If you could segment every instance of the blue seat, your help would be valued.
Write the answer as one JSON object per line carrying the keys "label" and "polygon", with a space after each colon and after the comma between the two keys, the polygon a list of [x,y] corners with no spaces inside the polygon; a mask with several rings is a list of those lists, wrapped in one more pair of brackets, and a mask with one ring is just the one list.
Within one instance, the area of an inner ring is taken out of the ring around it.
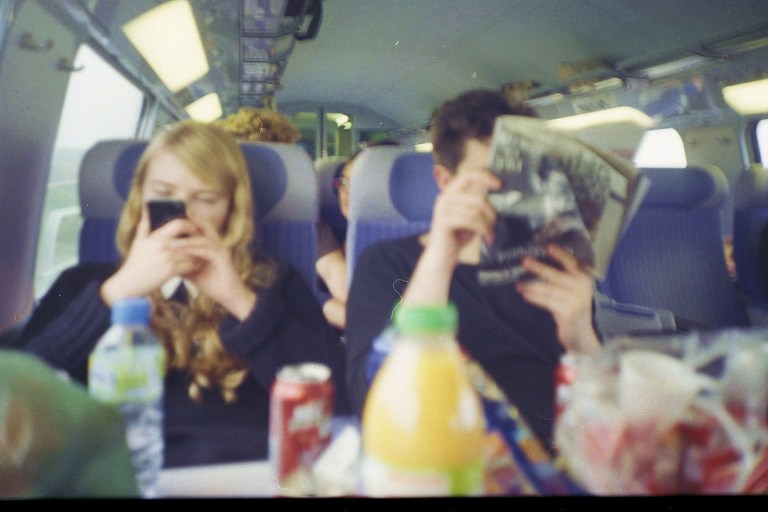
{"label": "blue seat", "polygon": [[768,265],[768,254],[760,255],[760,239],[762,231],[768,224],[768,170],[757,164],[753,164],[739,175],[734,187],[734,210],[732,239],[733,243],[733,258],[736,269],[739,289],[746,294],[750,305],[768,313]]}
{"label": "blue seat", "polygon": [[364,149],[354,161],[351,174],[350,193],[350,209],[347,239],[347,266],[349,283],[352,279],[355,261],[368,245],[384,239],[402,237],[429,230],[434,202],[438,190],[432,174],[433,160],[431,153],[419,152],[404,146],[375,146]]}
{"label": "blue seat", "polygon": [[651,182],[648,192],[613,254],[606,277],[598,286],[608,297],[621,302],[669,310],[674,314],[678,328],[698,328],[703,329],[748,326],[749,322],[746,310],[727,271],[723,242],[723,224],[722,211],[729,189],[726,177],[719,168],[712,166],[701,166],[682,169],[641,169]]}
{"label": "blue seat", "polygon": [[344,165],[348,161],[348,157],[331,156],[333,157],[324,157],[316,160],[314,164],[318,182],[320,209],[320,219],[326,222],[330,227],[337,240],[342,244],[346,238],[348,222],[341,211],[339,206],[337,193],[334,190],[334,179],[339,176]]}
{"label": "blue seat", "polygon": [[[314,292],[318,293],[315,265],[317,239],[315,227],[318,217],[318,193],[313,165],[308,155],[299,147],[291,144],[244,142],[240,143],[251,177],[257,223],[257,245],[269,255],[292,264],[303,276]],[[146,145],[147,140],[103,140],[90,149],[83,158],[80,171],[80,202],[83,219],[79,242],[79,262],[115,262],[120,258],[115,245],[115,235],[118,219],[139,159]]]}
{"label": "blue seat", "polygon": [[79,174],[79,193],[81,214],[83,221],[79,237],[79,262],[109,263],[119,261],[119,256],[115,243],[115,235],[119,216],[126,197],[135,168],[148,141],[135,139],[100,141],[86,152],[81,163]]}
{"label": "blue seat", "polygon": [[240,146],[244,154],[250,172],[258,223],[258,240],[261,244],[260,248],[273,257],[291,264],[300,272],[318,298],[319,292],[315,265],[317,249],[317,237],[316,226],[319,216],[319,197],[316,178],[312,160],[302,148],[294,144],[271,142],[242,142]]}

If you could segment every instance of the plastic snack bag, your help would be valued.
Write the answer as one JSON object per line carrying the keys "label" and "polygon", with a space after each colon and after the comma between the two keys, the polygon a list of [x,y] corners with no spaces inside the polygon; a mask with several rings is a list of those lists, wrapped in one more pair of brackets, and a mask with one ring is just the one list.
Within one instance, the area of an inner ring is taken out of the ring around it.
{"label": "plastic snack bag", "polygon": [[[570,475],[592,493],[604,495],[647,495],[760,493],[768,491],[767,461],[768,433],[765,419],[766,377],[768,373],[768,354],[763,333],[731,330],[717,333],[614,339],[594,358],[578,360],[577,376],[563,405],[555,427],[555,444]],[[754,366],[748,373],[741,365],[746,359]],[[746,372],[751,387],[745,388],[741,383]]]}

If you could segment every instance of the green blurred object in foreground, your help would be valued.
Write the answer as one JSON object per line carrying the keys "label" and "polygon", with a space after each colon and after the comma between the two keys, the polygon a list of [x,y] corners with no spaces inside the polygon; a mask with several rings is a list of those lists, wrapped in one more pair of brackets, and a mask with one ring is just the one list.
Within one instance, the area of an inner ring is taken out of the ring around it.
{"label": "green blurred object in foreground", "polygon": [[114,407],[100,403],[91,398],[84,387],[65,380],[51,368],[31,355],[9,350],[0,350],[0,498],[139,497],[138,490],[125,440],[122,418]]}

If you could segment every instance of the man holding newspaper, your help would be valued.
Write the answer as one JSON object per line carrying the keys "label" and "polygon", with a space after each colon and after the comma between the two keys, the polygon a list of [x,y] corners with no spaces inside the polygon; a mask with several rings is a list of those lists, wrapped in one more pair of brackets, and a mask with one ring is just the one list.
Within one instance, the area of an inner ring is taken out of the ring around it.
{"label": "man holding newspaper", "polygon": [[[374,338],[389,325],[393,306],[401,301],[405,304],[441,304],[451,301],[459,308],[459,341],[468,354],[482,366],[520,412],[544,446],[551,449],[554,420],[555,371],[564,352],[591,354],[602,346],[595,326],[593,306],[595,265],[593,259],[579,260],[579,252],[594,256],[599,263],[607,255],[605,248],[594,247],[594,235],[600,226],[592,219],[580,247],[547,244],[538,258],[524,254],[519,261],[526,279],[483,280],[481,272],[500,267],[498,260],[489,266],[485,256],[501,236],[498,231],[500,215],[488,199],[508,185],[504,175],[491,168],[495,124],[502,116],[537,122],[536,114],[524,105],[511,104],[503,94],[488,90],[471,90],[444,104],[432,118],[431,133],[435,163],[434,176],[440,191],[435,203],[430,231],[419,236],[385,241],[368,248],[357,262],[350,291],[347,318],[348,381],[355,409],[361,415],[366,394],[365,365]],[[562,195],[562,174],[550,180],[552,172],[563,173],[570,179],[567,161],[557,158],[535,169],[547,168],[547,175],[533,176],[542,191],[546,182],[558,193],[553,204],[560,204],[572,216],[572,206],[580,201],[580,191],[573,190],[574,197]],[[604,186],[600,193],[608,196],[610,187]],[[584,240],[593,246],[584,251]],[[610,204],[604,196],[597,203]],[[588,151],[584,146],[578,147],[582,154]],[[595,194],[586,185],[583,190]]]}

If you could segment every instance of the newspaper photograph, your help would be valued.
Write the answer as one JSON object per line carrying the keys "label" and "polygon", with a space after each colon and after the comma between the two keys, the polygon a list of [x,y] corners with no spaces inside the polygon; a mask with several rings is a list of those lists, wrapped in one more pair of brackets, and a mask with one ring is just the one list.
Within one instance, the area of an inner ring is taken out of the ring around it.
{"label": "newspaper photograph", "polygon": [[521,116],[500,116],[496,122],[492,143],[490,169],[500,177],[503,187],[487,195],[498,216],[493,245],[482,243],[479,279],[483,285],[505,284],[529,278],[521,264],[523,256],[531,256],[547,261],[546,248],[551,242],[561,245],[578,259],[584,269],[597,279],[604,277],[613,250],[648,187],[648,182],[628,160],[591,146],[570,135],[547,126],[543,120]]}

